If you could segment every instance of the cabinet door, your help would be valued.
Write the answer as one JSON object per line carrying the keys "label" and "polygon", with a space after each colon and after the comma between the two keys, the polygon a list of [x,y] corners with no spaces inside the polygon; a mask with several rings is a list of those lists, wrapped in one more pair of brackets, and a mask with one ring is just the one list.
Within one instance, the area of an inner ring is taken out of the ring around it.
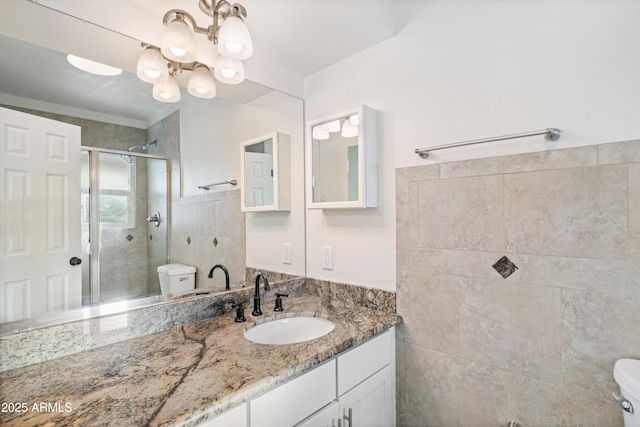
{"label": "cabinet door", "polygon": [[393,356],[395,340],[394,328],[338,356],[338,396],[342,395],[370,376],[384,367],[393,363]]}
{"label": "cabinet door", "polygon": [[321,410],[295,427],[338,427],[339,410],[339,406],[338,402],[335,402]]}
{"label": "cabinet door", "polygon": [[200,423],[200,427],[227,427],[231,426],[238,427],[248,427],[247,416],[247,408],[246,404],[242,404],[223,413],[216,417],[201,424]]}
{"label": "cabinet door", "polygon": [[389,365],[359,385],[339,398],[340,407],[340,414],[342,417],[342,426],[349,427],[390,427],[395,426],[395,402],[393,378],[392,377],[393,371]]}

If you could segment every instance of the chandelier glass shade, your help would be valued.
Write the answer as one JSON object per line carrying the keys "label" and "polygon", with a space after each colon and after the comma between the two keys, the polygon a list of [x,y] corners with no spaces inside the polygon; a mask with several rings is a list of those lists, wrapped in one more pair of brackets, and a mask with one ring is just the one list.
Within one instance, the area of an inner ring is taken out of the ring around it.
{"label": "chandelier glass shade", "polygon": [[155,83],[153,86],[153,98],[159,101],[163,102],[172,103],[180,101],[181,98],[180,89],[174,77],[170,76],[166,82]]}
{"label": "chandelier glass shade", "polygon": [[161,53],[167,58],[176,61],[186,63],[193,62],[195,58],[196,43],[194,35],[191,29],[185,21],[181,14],[177,14],[175,18],[168,23],[161,39]]}
{"label": "chandelier glass shade", "polygon": [[[176,102],[180,100],[180,89],[174,77],[186,70],[191,72],[187,90],[194,96],[205,98],[216,97],[216,79],[226,84],[239,84],[245,79],[243,60],[250,58],[253,53],[252,39],[244,20],[247,11],[241,4],[229,4],[226,0],[199,0],[200,9],[213,19],[212,24],[206,28],[199,27],[193,17],[187,12],[177,9],[168,10],[162,21],[166,27],[160,40],[161,45],[157,47],[143,43],[144,50],[138,60],[137,75],[141,80],[153,84],[153,98],[163,102]],[[194,34],[204,34],[212,44],[217,45],[217,56],[213,73],[207,65],[197,62],[196,42]]]}
{"label": "chandelier glass shade", "polygon": [[188,83],[188,92],[196,97],[207,98],[213,98],[216,94],[216,87],[215,80],[209,69],[205,65],[199,64],[193,71]]}
{"label": "chandelier glass shade", "polygon": [[137,77],[146,82],[153,84],[161,82],[166,82],[169,78],[169,71],[166,60],[161,54],[159,49],[154,47],[149,46],[145,48],[138,60],[137,67]]}
{"label": "chandelier glass shade", "polygon": [[219,54],[227,58],[242,60],[248,59],[253,53],[253,48],[250,34],[244,22],[239,16],[232,15],[225,19],[220,29],[218,39],[218,50]]}
{"label": "chandelier glass shade", "polygon": [[237,84],[244,81],[244,67],[241,61],[221,56],[218,59],[214,72],[215,78],[224,83],[231,84]]}

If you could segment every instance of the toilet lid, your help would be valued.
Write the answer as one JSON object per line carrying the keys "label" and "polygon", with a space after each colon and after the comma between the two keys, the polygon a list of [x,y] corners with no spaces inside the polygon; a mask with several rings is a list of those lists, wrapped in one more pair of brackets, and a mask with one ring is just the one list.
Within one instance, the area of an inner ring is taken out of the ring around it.
{"label": "toilet lid", "polygon": [[196,272],[196,268],[192,266],[188,266],[183,264],[177,263],[162,265],[157,268],[157,272],[161,273],[165,273],[171,276],[188,274],[192,274]]}
{"label": "toilet lid", "polygon": [[640,400],[640,360],[630,359],[619,359],[614,366],[614,378],[619,385],[623,389],[634,398]]}

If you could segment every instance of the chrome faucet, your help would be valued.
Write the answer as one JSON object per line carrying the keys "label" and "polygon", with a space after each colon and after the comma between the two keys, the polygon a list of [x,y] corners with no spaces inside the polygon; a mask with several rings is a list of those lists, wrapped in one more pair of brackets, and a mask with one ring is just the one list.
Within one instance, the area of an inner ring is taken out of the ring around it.
{"label": "chrome faucet", "polygon": [[258,316],[263,314],[260,307],[260,295],[259,286],[260,278],[262,277],[264,284],[264,291],[266,292],[270,290],[269,283],[267,277],[262,272],[258,272],[256,278],[255,283],[254,304],[254,308],[252,314],[254,316]]}
{"label": "chrome faucet", "polygon": [[222,269],[225,275],[225,290],[230,290],[230,279],[228,271],[225,266],[221,264],[217,264],[212,267],[209,273],[208,278],[212,278],[213,277],[213,273],[216,268],[218,268]]}

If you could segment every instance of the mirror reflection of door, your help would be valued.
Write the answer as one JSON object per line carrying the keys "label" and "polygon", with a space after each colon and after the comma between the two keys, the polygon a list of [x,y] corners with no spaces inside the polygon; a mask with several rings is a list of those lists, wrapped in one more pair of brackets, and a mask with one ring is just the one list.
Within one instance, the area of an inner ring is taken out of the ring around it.
{"label": "mirror reflection of door", "polygon": [[348,178],[347,180],[348,192],[348,201],[357,201],[359,196],[358,189],[358,145],[353,145],[348,147],[347,148],[347,155],[348,159],[347,164],[348,170],[347,174]]}
{"label": "mirror reflection of door", "polygon": [[80,257],[80,211],[67,208],[79,205],[80,172],[78,168],[80,152],[80,127],[6,109],[0,107],[0,204],[2,211],[0,226],[0,321],[4,322],[24,319],[80,307],[82,295],[81,282],[81,268],[74,257]]}
{"label": "mirror reflection of door", "polygon": [[274,187],[273,164],[273,141],[271,139],[245,147],[245,169],[244,173],[245,197],[245,206],[252,207],[270,205],[274,205]]}

